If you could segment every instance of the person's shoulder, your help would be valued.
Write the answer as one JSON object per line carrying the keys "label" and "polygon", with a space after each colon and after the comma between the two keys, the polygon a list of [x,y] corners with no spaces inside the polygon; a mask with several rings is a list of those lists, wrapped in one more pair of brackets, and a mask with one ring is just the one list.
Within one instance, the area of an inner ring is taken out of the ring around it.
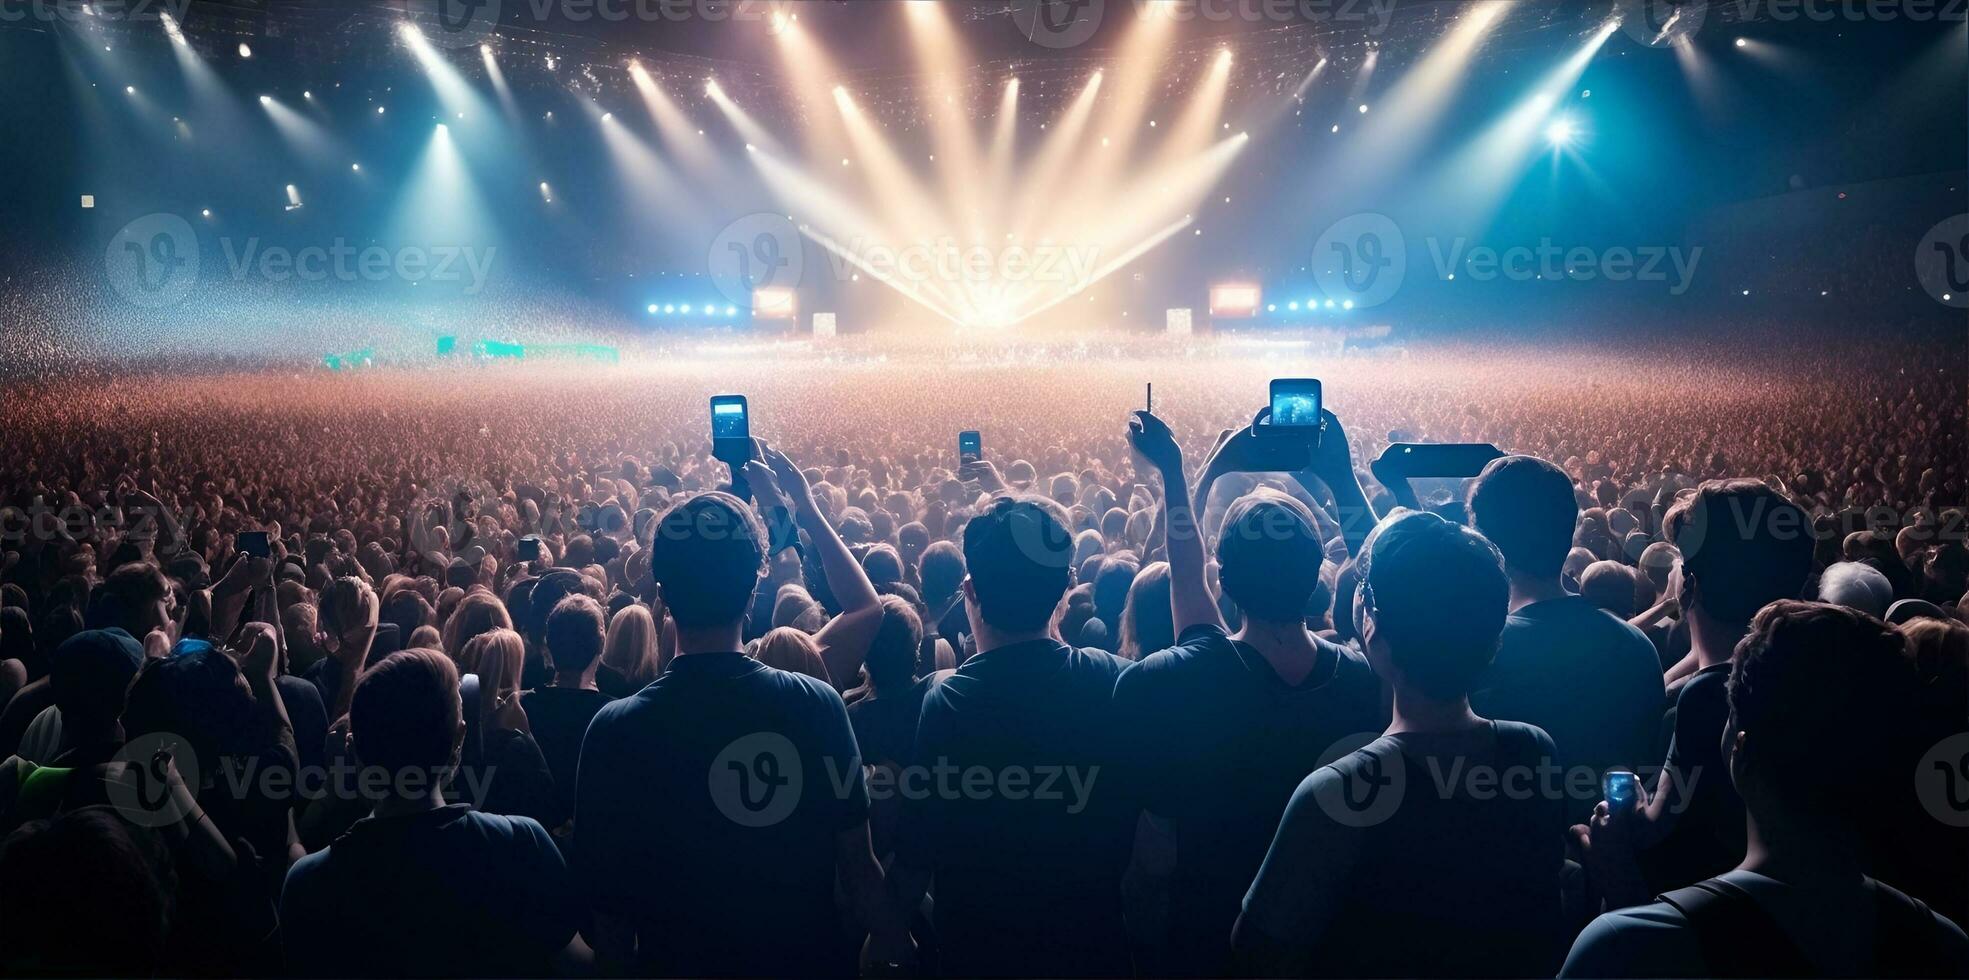
{"label": "person's shoulder", "polygon": [[554,847],[551,836],[537,820],[526,816],[489,813],[473,809],[464,809],[455,817],[456,824],[489,839],[505,841],[522,848],[541,846]]}
{"label": "person's shoulder", "polygon": [[1700,952],[1688,920],[1677,909],[1663,901],[1611,911],[1595,918],[1578,936],[1558,975],[1562,977],[1611,977],[1696,976],[1704,970]]}
{"label": "person's shoulder", "polygon": [[1727,683],[1731,672],[1725,664],[1725,669],[1706,668],[1688,677],[1682,685],[1675,701],[1678,707],[1696,702],[1713,701],[1721,702],[1727,700]]}
{"label": "person's shoulder", "polygon": [[1125,685],[1137,685],[1167,680],[1194,670],[1196,665],[1213,651],[1228,649],[1231,641],[1222,628],[1213,624],[1199,624],[1185,629],[1172,646],[1145,655],[1139,660],[1128,665],[1120,682]]}
{"label": "person's shoulder", "polygon": [[1557,751],[1555,742],[1547,731],[1539,726],[1523,722],[1498,719],[1491,719],[1500,742],[1510,741],[1531,747],[1534,755],[1555,756]]}

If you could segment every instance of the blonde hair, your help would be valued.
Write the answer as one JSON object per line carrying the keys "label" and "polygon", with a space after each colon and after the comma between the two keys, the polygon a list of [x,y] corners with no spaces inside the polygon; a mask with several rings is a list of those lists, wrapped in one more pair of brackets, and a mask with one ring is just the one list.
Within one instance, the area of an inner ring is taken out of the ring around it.
{"label": "blonde hair", "polygon": [[601,659],[603,664],[623,676],[630,684],[640,687],[654,680],[667,665],[660,662],[660,639],[655,621],[649,609],[639,604],[627,606],[617,612],[609,623]]}
{"label": "blonde hair", "polygon": [[510,628],[497,628],[478,635],[467,644],[463,658],[477,665],[473,672],[479,676],[479,715],[484,718],[495,709],[502,697],[517,695],[525,662],[525,644],[520,635]]}
{"label": "blonde hair", "polygon": [[752,655],[760,662],[777,669],[803,674],[831,684],[826,667],[820,656],[818,645],[811,634],[795,627],[785,626],[771,630],[760,639]]}
{"label": "blonde hair", "polygon": [[489,592],[472,592],[461,599],[453,613],[445,622],[441,632],[443,650],[456,661],[462,673],[478,673],[476,661],[468,651],[473,640],[495,629],[512,630],[514,624],[504,604]]}

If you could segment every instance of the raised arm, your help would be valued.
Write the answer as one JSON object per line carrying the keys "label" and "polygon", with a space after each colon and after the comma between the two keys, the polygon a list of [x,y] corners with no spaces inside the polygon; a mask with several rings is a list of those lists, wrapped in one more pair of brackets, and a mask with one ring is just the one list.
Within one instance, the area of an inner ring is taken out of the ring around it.
{"label": "raised arm", "polygon": [[1130,423],[1129,435],[1132,446],[1160,472],[1165,506],[1165,528],[1171,583],[1171,604],[1173,621],[1178,637],[1191,626],[1214,625],[1221,629],[1224,624],[1216,603],[1211,598],[1206,583],[1204,546],[1190,498],[1181,452],[1167,424],[1147,411],[1137,411]]}
{"label": "raised arm", "polygon": [[1376,512],[1368,501],[1352,465],[1351,449],[1346,432],[1333,412],[1322,410],[1322,433],[1312,455],[1312,462],[1307,471],[1294,476],[1310,493],[1315,491],[1306,482],[1312,477],[1325,485],[1335,500],[1335,518],[1350,555],[1358,556],[1369,532],[1382,516]]}
{"label": "raised arm", "polygon": [[773,486],[791,502],[795,521],[810,539],[830,591],[841,606],[841,613],[828,622],[815,637],[831,680],[837,690],[851,689],[857,682],[859,671],[882,620],[880,598],[865,572],[818,507],[804,473],[783,453],[761,444],[764,465],[756,461],[746,464],[747,477],[763,500],[771,496]]}

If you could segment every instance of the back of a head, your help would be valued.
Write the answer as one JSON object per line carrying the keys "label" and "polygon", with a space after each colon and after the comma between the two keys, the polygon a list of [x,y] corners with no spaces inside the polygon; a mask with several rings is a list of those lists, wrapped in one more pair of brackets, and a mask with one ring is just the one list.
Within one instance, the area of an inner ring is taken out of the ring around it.
{"label": "back of a head", "polygon": [[1893,599],[1892,586],[1884,574],[1872,566],[1862,562],[1839,562],[1827,567],[1821,575],[1818,590],[1818,599],[1823,602],[1846,607],[1876,617],[1883,617]]}
{"label": "back of a head", "polygon": [[1176,641],[1171,603],[1171,581],[1167,562],[1154,562],[1142,568],[1130,588],[1122,618],[1117,652],[1126,659],[1136,660],[1173,645]]}
{"label": "back of a head", "polygon": [[1900,633],[1864,613],[1828,604],[1783,599],[1760,609],[1736,650],[1729,685],[1731,732],[1742,732],[1749,764],[1732,764],[1753,814],[1761,802],[1785,807],[1792,817],[1854,823],[1879,806],[1898,767],[1881,764],[1891,756],[1916,677]]}
{"label": "back of a head", "polygon": [[431,651],[407,650],[391,654],[363,673],[357,682],[349,712],[349,724],[356,754],[362,765],[377,767],[393,775],[409,772],[428,773],[457,764],[462,712],[457,671],[448,658]]}
{"label": "back of a head", "polygon": [[650,570],[672,618],[682,630],[726,626],[743,619],[767,562],[766,535],[752,509],[737,498],[719,491],[700,494],[670,509],[657,523],[649,550]]}
{"label": "back of a head", "polygon": [[0,880],[10,884],[0,891],[0,974],[11,976],[150,976],[157,970],[171,923],[177,883],[169,850],[148,831],[131,825],[114,809],[100,806],[77,809],[53,819],[23,825],[0,843]]}
{"label": "back of a head", "polygon": [[879,544],[869,549],[860,561],[864,571],[872,583],[878,586],[899,582],[903,580],[902,560],[899,553],[892,547],[886,544]]}
{"label": "back of a head", "polygon": [[1045,628],[1074,579],[1071,567],[1072,543],[1063,509],[1049,499],[1029,496],[1000,496],[967,523],[963,533],[963,554],[982,620],[992,628],[1009,632],[1031,632]]}
{"label": "back of a head", "polygon": [[1498,549],[1510,569],[1528,576],[1547,578],[1558,575],[1572,545],[1579,510],[1573,484],[1565,472],[1550,462],[1531,456],[1507,456],[1489,462],[1468,490],[1467,507],[1474,526]]}
{"label": "back of a head", "polygon": [[799,673],[824,681],[830,680],[824,664],[820,657],[818,645],[810,633],[793,627],[782,627],[771,630],[760,639],[754,650],[754,658],[770,667],[794,673]]}
{"label": "back of a head", "polygon": [[654,618],[647,607],[637,604],[623,607],[611,618],[605,639],[603,663],[632,681],[646,682],[653,679],[658,671],[656,661],[659,638]]}
{"label": "back of a head", "polygon": [[171,586],[159,567],[146,562],[133,562],[121,566],[111,573],[91,598],[93,606],[88,624],[93,629],[121,628],[141,641],[149,626],[149,613],[169,592]]}
{"label": "back of a head", "polygon": [[866,656],[865,665],[870,678],[878,688],[893,689],[909,684],[913,680],[924,628],[911,604],[893,595],[882,597],[883,618]]}
{"label": "back of a head", "polygon": [[215,766],[222,756],[257,753],[266,732],[256,723],[257,715],[238,666],[231,656],[204,640],[184,639],[177,643],[168,657],[147,659],[129,686],[121,720],[128,739],[155,733],[170,733],[185,738],[203,766]]}
{"label": "back of a head", "polygon": [[1710,480],[1676,501],[1664,519],[1666,535],[1682,553],[1684,576],[1695,578],[1697,610],[1724,624],[1746,624],[1764,606],[1779,599],[1797,599],[1811,571],[1814,548],[1810,519],[1800,508],[1759,480]]}
{"label": "back of a head", "polygon": [[1635,577],[1633,571],[1618,562],[1602,560],[1590,564],[1580,578],[1580,592],[1589,602],[1621,619],[1631,618],[1635,613]]}
{"label": "back of a head", "polygon": [[601,605],[587,595],[575,594],[562,599],[548,615],[545,630],[547,656],[557,672],[573,674],[585,672],[601,655],[605,637],[606,621]]}
{"label": "back of a head", "polygon": [[1118,625],[1129,591],[1139,571],[1139,567],[1132,556],[1116,556],[1104,562],[1093,582],[1093,597],[1096,615],[1104,621]]}
{"label": "back of a head", "polygon": [[49,676],[54,701],[63,714],[64,724],[80,728],[85,721],[92,723],[113,723],[123,714],[128,686],[143,664],[143,648],[136,640],[120,630],[96,630],[80,633],[68,639],[55,651]]}
{"label": "back of a head", "polygon": [[[493,630],[514,628],[514,623],[504,604],[489,592],[474,592],[465,596],[445,623],[441,631],[443,650],[454,658],[463,658],[465,650],[475,639]],[[464,669],[470,673],[474,668],[467,664]]]}
{"label": "back of a head", "polygon": [[1444,700],[1465,696],[1494,658],[1507,613],[1509,587],[1497,549],[1475,532],[1429,513],[1405,512],[1383,521],[1361,561],[1360,605],[1367,618],[1359,627],[1386,645],[1393,665],[1409,683],[1429,698]]}
{"label": "back of a head", "polygon": [[1283,624],[1304,621],[1309,599],[1317,590],[1325,550],[1311,512],[1301,501],[1281,493],[1262,490],[1239,498],[1228,507],[1216,547],[1221,589],[1247,617],[1260,622]]}

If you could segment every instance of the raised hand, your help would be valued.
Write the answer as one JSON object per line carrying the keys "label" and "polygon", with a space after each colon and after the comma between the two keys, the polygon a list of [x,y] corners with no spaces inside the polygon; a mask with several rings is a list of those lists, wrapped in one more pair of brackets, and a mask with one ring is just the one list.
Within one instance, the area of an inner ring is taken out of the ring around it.
{"label": "raised hand", "polygon": [[1183,462],[1181,451],[1168,425],[1149,411],[1135,411],[1129,425],[1129,439],[1132,448],[1165,475],[1174,473],[1180,480]]}

